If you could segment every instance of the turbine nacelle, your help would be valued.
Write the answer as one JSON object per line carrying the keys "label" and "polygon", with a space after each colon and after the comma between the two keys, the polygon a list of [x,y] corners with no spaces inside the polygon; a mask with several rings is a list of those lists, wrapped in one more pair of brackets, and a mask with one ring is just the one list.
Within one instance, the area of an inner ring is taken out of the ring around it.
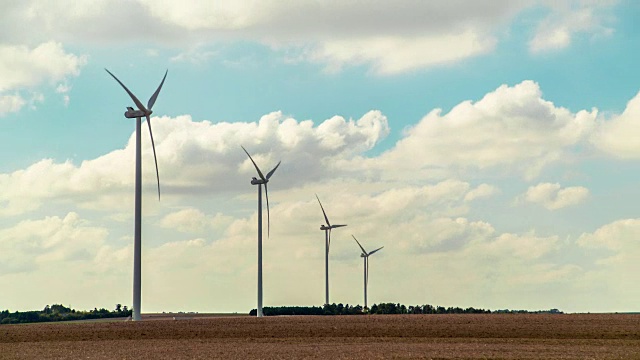
{"label": "turbine nacelle", "polygon": [[332,225],[328,226],[324,224],[322,224],[319,229],[323,231],[330,230],[337,228],[347,226],[346,224],[342,225]]}
{"label": "turbine nacelle", "polygon": [[253,177],[250,184],[255,185],[267,184],[268,182],[268,180],[258,179],[254,177]]}
{"label": "turbine nacelle", "polygon": [[384,248],[384,246],[376,249],[370,252],[368,252],[366,251],[355,237],[353,234],[352,236],[360,248],[362,252],[361,255],[361,257],[368,257],[373,254]]}
{"label": "turbine nacelle", "polygon": [[[131,107],[127,107],[127,111],[124,114],[126,118],[139,118],[146,117],[147,115],[144,111],[140,110],[136,110]],[[149,116],[151,113],[150,111]]]}

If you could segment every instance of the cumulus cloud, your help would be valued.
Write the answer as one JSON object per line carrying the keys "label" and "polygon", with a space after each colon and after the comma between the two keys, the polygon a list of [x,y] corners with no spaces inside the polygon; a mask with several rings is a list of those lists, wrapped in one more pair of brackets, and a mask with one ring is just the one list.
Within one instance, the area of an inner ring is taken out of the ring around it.
{"label": "cumulus cloud", "polygon": [[448,34],[444,36],[400,37],[385,36],[376,38],[336,40],[326,41],[302,57],[315,62],[326,63],[327,72],[338,72],[345,66],[362,65],[360,64],[370,65],[374,73],[380,75],[390,75],[443,64],[452,63],[459,60],[489,52],[494,48],[496,40],[489,37],[482,37],[473,31],[468,31],[458,34]]}
{"label": "cumulus cloud", "polygon": [[[153,118],[155,139],[162,185],[169,200],[184,193],[238,190],[238,178],[250,179],[255,170],[239,146],[244,145],[253,155],[259,165],[266,168],[281,159],[285,163],[279,171],[295,176],[283,176],[279,186],[286,187],[310,181],[317,181],[330,175],[327,171],[336,168],[336,161],[370,149],[389,133],[386,117],[378,111],[371,111],[356,120],[335,116],[315,126],[311,120],[298,121],[279,112],[268,114],[255,123],[226,123],[194,122],[190,116]],[[77,165],[69,161],[58,163],[50,159],[44,159],[24,169],[8,174],[0,174],[0,184],[5,189],[0,196],[0,213],[15,215],[37,209],[46,201],[73,202],[79,206],[95,209],[126,209],[130,204],[121,200],[132,190],[135,141],[132,134],[126,147]],[[150,144],[146,141],[143,145],[143,161],[148,161],[152,156]],[[143,177],[147,182],[155,177],[153,166],[145,166]],[[148,139],[148,135],[143,134],[143,139]],[[149,131],[143,126],[143,132]]]}
{"label": "cumulus cloud", "polygon": [[612,32],[605,15],[613,2],[569,1],[537,2],[525,0],[498,0],[487,3],[437,0],[428,2],[412,0],[398,4],[375,0],[366,2],[348,1],[331,1],[319,3],[314,1],[226,1],[206,2],[194,0],[181,2],[148,0],[97,0],[89,5],[70,0],[62,0],[54,3],[40,0],[6,2],[0,15],[0,42],[36,43],[54,38],[66,42],[95,42],[120,43],[125,39],[181,48],[172,61],[206,62],[214,52],[197,50],[204,44],[222,44],[237,40],[259,43],[286,54],[294,53],[297,60],[322,63],[328,71],[337,71],[345,66],[364,65],[377,75],[390,75],[452,63],[492,51],[498,42],[499,34],[525,10],[538,5],[549,10],[549,15],[541,21],[529,45],[530,51],[535,52],[567,47],[576,34],[606,35]]}
{"label": "cumulus cloud", "polygon": [[3,274],[33,270],[39,265],[51,262],[91,260],[95,255],[104,241],[108,233],[105,228],[92,226],[86,220],[82,220],[77,213],[72,212],[61,218],[57,216],[47,217],[41,220],[24,220],[10,228],[0,230],[0,268]]}
{"label": "cumulus cloud", "polygon": [[466,194],[464,200],[467,201],[472,201],[476,199],[482,198],[489,197],[499,192],[499,190],[497,187],[487,184],[481,184]]}
{"label": "cumulus cloud", "polygon": [[611,119],[601,121],[597,130],[593,135],[591,140],[594,145],[604,152],[615,157],[626,159],[636,159],[640,157],[640,139],[632,135],[640,130],[640,125],[637,120],[640,115],[640,93],[639,93],[628,102],[625,109],[622,114],[612,116]]}
{"label": "cumulus cloud", "polygon": [[[69,0],[62,0],[55,3],[39,0],[7,2],[0,17],[0,42],[14,42],[31,43],[49,39],[42,39],[43,34],[67,42],[104,42],[115,43],[124,40],[150,42],[191,49],[202,44],[223,43],[233,40],[248,41],[265,45],[277,51],[298,53],[299,60],[325,63],[328,70],[336,70],[344,66],[363,65],[371,67],[374,73],[384,75],[393,74],[450,63],[489,52],[493,49],[497,41],[497,35],[518,13],[532,5],[528,0],[496,0],[488,4],[464,1],[404,1],[401,5],[382,1],[332,1],[319,3],[314,1],[218,1],[214,2],[190,1],[183,2],[139,0],[95,0],[90,5]],[[188,50],[180,52],[173,60],[206,61],[212,53]]]}
{"label": "cumulus cloud", "polygon": [[22,98],[19,94],[7,95],[0,95],[0,116],[1,116],[7,113],[16,112],[20,110],[26,103],[25,99]]}
{"label": "cumulus cloud", "polygon": [[541,183],[537,185],[529,187],[525,194],[520,197],[522,201],[539,204],[550,210],[555,210],[570,206],[579,204],[586,200],[589,195],[589,191],[586,187],[578,186],[561,188],[561,185],[557,183]]}
{"label": "cumulus cloud", "polygon": [[574,37],[580,34],[587,34],[593,36],[606,36],[613,33],[613,29],[605,25],[607,21],[607,12],[617,1],[602,1],[598,2],[590,1],[550,1],[548,4],[550,12],[548,16],[538,25],[538,29],[529,43],[529,48],[531,52],[535,53],[565,48],[569,46]]}
{"label": "cumulus cloud", "polygon": [[570,150],[589,136],[595,126],[596,110],[573,113],[544,99],[538,84],[528,80],[514,86],[503,85],[476,102],[466,101],[459,104],[446,114],[439,109],[433,110],[416,125],[406,131],[406,135],[395,147],[381,156],[377,164],[371,162],[368,166],[392,167],[407,170],[428,172],[434,169],[485,169],[509,167],[510,171],[516,171],[528,178],[534,178],[547,165],[563,160]]}
{"label": "cumulus cloud", "polygon": [[[44,84],[53,85],[58,84],[55,91],[62,94],[64,103],[68,105],[70,87],[67,82],[68,78],[78,75],[82,66],[86,64],[87,60],[86,56],[77,56],[70,53],[66,53],[60,43],[49,41],[32,48],[25,46],[15,46],[3,44],[0,40],[0,116],[10,112],[18,112],[27,102],[18,92],[25,89],[33,89]],[[32,107],[37,102],[41,102],[45,99],[42,94],[34,93],[31,101]],[[16,92],[8,95],[7,92]]]}
{"label": "cumulus cloud", "polygon": [[624,220],[619,220],[601,227],[592,233],[584,233],[577,239],[577,244],[585,248],[598,249],[606,249],[611,250],[622,255],[632,256],[640,251],[640,219],[626,219]]}
{"label": "cumulus cloud", "polygon": [[559,248],[559,240],[557,236],[541,237],[532,232],[522,234],[517,234],[507,233],[501,234],[487,241],[481,242],[476,241],[473,245],[473,251],[477,251],[483,253],[492,258],[498,259],[503,258],[513,257],[530,260],[536,259],[553,251]]}
{"label": "cumulus cloud", "polygon": [[401,6],[377,1],[372,3],[342,2],[318,3],[307,1],[293,3],[289,2],[266,1],[262,2],[221,2],[214,5],[177,6],[171,2],[154,2],[150,8],[154,15],[178,27],[192,32],[227,33],[234,32],[237,37],[254,39],[277,50],[285,49],[299,53],[298,60],[325,63],[327,71],[339,71],[343,66],[370,65],[374,73],[384,75],[399,73],[456,61],[488,52],[493,49],[496,40],[491,31],[497,23],[506,22],[509,16],[523,7],[521,2],[498,1],[488,6],[477,6],[468,3],[462,8],[459,3],[447,1],[426,2],[412,1],[406,2]]}
{"label": "cumulus cloud", "polygon": [[[478,200],[500,192],[497,186],[450,176],[468,167],[488,171],[494,177],[496,168],[515,168],[516,174],[526,174],[526,163],[552,164],[591,135],[596,111],[572,113],[543,99],[536,83],[526,82],[513,87],[503,86],[476,102],[464,102],[445,115],[427,115],[392,151],[364,158],[389,132],[388,120],[380,111],[371,111],[356,120],[336,116],[324,121],[298,120],[275,111],[254,122],[238,123],[195,121],[189,116],[153,118],[163,192],[162,204],[155,198],[155,176],[148,134],[143,134],[144,190],[150,195],[144,205],[144,308],[150,311],[181,310],[241,311],[255,305],[256,233],[255,189],[248,181],[256,172],[239,145],[247,147],[262,168],[284,161],[270,184],[271,236],[264,241],[265,301],[270,305],[315,304],[323,299],[324,234],[317,227],[324,219],[313,193],[318,193],[332,222],[349,224],[332,233],[331,256],[332,300],[357,304],[361,297],[361,266],[359,249],[349,235],[355,234],[367,249],[385,246],[372,262],[372,278],[387,286],[372,286],[372,300],[493,307],[539,308],[577,306],[567,299],[577,285],[590,290],[590,279],[605,275],[589,275],[589,264],[573,264],[568,245],[558,235],[527,230],[506,230],[474,209]],[[114,303],[130,297],[131,237],[134,144],[132,136],[125,147],[79,164],[44,159],[26,168],[0,176],[0,211],[5,215],[19,215],[63,207],[73,208],[66,217],[31,220],[0,230],[0,262],[11,274],[0,277],[0,288],[15,284],[15,275],[33,281],[38,294],[73,300],[78,306],[95,307],[96,295]],[[605,265],[602,258],[633,244],[633,231],[604,231],[583,235],[577,243]],[[578,201],[580,190],[543,183],[533,187],[542,205],[559,208]],[[49,279],[33,269],[45,266],[49,275],[69,276],[83,286],[61,292],[46,286]],[[453,171],[438,179],[427,174],[431,166]],[[7,303],[25,305],[23,292],[7,296]],[[78,209],[96,216],[90,223],[74,214]],[[607,255],[598,254],[604,241],[623,241],[606,247]],[[539,292],[540,286],[562,291]],[[189,294],[190,302],[185,306],[183,294]],[[69,249],[61,244],[70,237]],[[24,248],[32,243],[39,251]],[[460,299],[473,299],[460,305]],[[362,171],[361,163],[371,171]]]}
{"label": "cumulus cloud", "polygon": [[168,214],[161,219],[160,224],[161,227],[169,229],[175,229],[182,232],[189,233],[199,233],[213,229],[226,227],[234,218],[219,213],[212,217],[208,216],[198,209],[192,208],[187,208]]}
{"label": "cumulus cloud", "polygon": [[84,56],[77,56],[73,54],[66,53],[60,43],[50,41],[39,45],[31,49],[25,46],[12,46],[0,44],[0,92],[9,91],[17,89],[37,86],[43,83],[57,83],[62,81],[69,76],[77,76],[82,66],[86,64],[87,58]]}
{"label": "cumulus cloud", "polygon": [[[585,287],[596,285],[600,296],[596,296],[596,301],[605,302],[617,308],[633,310],[638,302],[633,300],[640,296],[640,290],[638,290],[636,277],[632,275],[637,273],[639,269],[638,262],[640,255],[640,219],[622,219],[604,225],[590,233],[583,233],[576,242],[586,254],[594,260],[595,264],[584,276]],[[593,307],[603,306],[596,303]]]}

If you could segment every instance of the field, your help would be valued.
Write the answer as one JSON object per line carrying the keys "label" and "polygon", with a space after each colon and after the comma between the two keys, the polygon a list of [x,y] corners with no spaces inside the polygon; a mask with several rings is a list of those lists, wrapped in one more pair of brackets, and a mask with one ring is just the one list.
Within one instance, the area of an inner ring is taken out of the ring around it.
{"label": "field", "polygon": [[244,359],[314,358],[323,359],[351,358],[356,359],[404,358],[443,359],[640,359],[640,315],[604,314],[550,315],[536,314],[489,314],[477,315],[465,314],[461,315],[386,315],[364,316],[298,316],[257,318],[249,317],[211,317],[196,315],[192,318],[150,317],[144,322],[90,322],[7,325],[0,326],[0,359]]}

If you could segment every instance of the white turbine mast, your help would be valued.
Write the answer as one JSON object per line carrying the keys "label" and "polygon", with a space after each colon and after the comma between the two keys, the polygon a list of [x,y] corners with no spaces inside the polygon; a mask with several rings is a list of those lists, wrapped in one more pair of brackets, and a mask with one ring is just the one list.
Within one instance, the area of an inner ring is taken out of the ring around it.
{"label": "white turbine mast", "polygon": [[265,196],[267,204],[268,224],[268,237],[270,234],[270,218],[269,203],[267,183],[276,170],[279,166],[281,162],[279,162],[265,177],[251,156],[245,148],[241,146],[253,164],[260,178],[253,177],[251,181],[251,185],[258,185],[258,294],[257,317],[263,317],[263,296],[262,273],[262,185],[264,185],[265,191]]}
{"label": "white turbine mast", "polygon": [[152,113],[152,108],[156,101],[167,75],[167,70],[160,84],[149,100],[146,108],[135,95],[113,74],[109,70],[105,69],[125,90],[139,109],[135,110],[131,107],[127,107],[127,111],[124,114],[126,118],[136,118],[136,160],[135,183],[134,250],[134,268],[133,291],[133,311],[132,320],[137,321],[141,320],[141,188],[142,184],[141,139],[141,118],[145,116],[148,126],[153,150],[158,188],[158,197],[160,201],[160,187],[158,167],[154,141],[152,132],[150,116]]}
{"label": "white turbine mast", "polygon": [[328,305],[329,303],[329,261],[328,263],[330,245],[331,237],[331,230],[335,228],[348,226],[346,224],[336,225],[331,225],[324,209],[317,194],[315,195],[321,207],[324,217],[326,224],[320,225],[320,230],[325,231],[325,293],[325,304]]}
{"label": "white turbine mast", "polygon": [[352,236],[360,248],[362,252],[360,256],[363,258],[364,262],[364,309],[368,309],[367,302],[368,279],[368,269],[369,271],[368,260],[369,256],[375,253],[383,248],[384,246],[372,251],[368,253],[366,251],[355,237],[353,234]]}

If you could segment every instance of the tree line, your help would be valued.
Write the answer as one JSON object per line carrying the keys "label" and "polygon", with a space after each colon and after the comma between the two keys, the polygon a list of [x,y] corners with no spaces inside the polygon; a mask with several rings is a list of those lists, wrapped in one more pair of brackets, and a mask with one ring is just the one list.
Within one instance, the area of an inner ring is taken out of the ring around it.
{"label": "tree line", "polygon": [[43,310],[37,311],[27,311],[21,312],[17,311],[12,313],[8,310],[0,311],[0,324],[34,323],[35,322],[50,322],[61,321],[80,320],[95,319],[125,317],[131,316],[132,311],[118,303],[112,312],[104,308],[85,311],[78,311],[60,304],[55,304],[50,306],[48,304]]}
{"label": "tree line", "polygon": [[[470,307],[466,308],[454,307],[433,306],[428,304],[424,305],[407,306],[397,303],[382,303],[372,305],[370,309],[364,309],[360,305],[338,304],[326,304],[322,307],[314,306],[307,307],[299,306],[263,307],[263,312],[265,316],[291,315],[353,315],[376,314],[479,314],[502,313],[539,313],[562,314],[562,311],[556,309],[532,311],[522,310],[511,310],[507,309],[494,311]],[[257,313],[257,309],[252,309],[248,314],[254,317]]]}

